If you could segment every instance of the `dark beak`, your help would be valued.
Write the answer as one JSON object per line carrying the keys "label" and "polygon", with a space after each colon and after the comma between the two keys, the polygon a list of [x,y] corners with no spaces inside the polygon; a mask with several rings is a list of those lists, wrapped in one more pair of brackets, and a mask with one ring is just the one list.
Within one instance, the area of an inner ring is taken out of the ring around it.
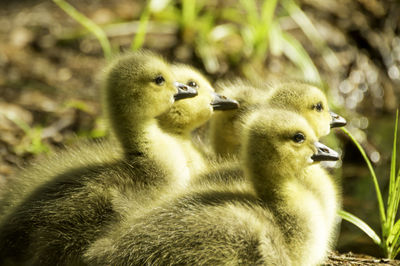
{"label": "dark beak", "polygon": [[346,120],[342,117],[333,112],[330,112],[332,119],[331,124],[330,122],[330,127],[332,128],[345,126],[347,124]]}
{"label": "dark beak", "polygon": [[235,100],[228,98],[225,96],[215,93],[213,93],[214,98],[212,103],[211,104],[213,108],[213,110],[229,110],[238,109],[239,107],[239,103]]}
{"label": "dark beak", "polygon": [[178,89],[178,91],[174,96],[174,100],[177,101],[182,99],[189,98],[197,96],[198,93],[196,89],[194,88],[178,82],[174,82],[174,86]]}
{"label": "dark beak", "polygon": [[317,153],[312,155],[311,159],[314,161],[318,162],[319,161],[335,161],[339,160],[339,154],[335,151],[331,149],[323,144],[319,142],[315,142],[314,144],[317,149]]}

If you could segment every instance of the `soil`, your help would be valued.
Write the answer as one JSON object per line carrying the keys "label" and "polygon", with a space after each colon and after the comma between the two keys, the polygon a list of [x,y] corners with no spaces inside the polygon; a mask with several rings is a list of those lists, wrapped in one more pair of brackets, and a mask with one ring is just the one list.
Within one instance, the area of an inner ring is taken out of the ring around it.
{"label": "soil", "polygon": [[330,254],[327,260],[323,265],[329,266],[338,265],[346,266],[367,265],[400,265],[400,261],[396,260],[392,260],[380,258],[376,258],[371,256],[358,254],[354,254],[350,252],[348,253],[341,254],[335,253]]}

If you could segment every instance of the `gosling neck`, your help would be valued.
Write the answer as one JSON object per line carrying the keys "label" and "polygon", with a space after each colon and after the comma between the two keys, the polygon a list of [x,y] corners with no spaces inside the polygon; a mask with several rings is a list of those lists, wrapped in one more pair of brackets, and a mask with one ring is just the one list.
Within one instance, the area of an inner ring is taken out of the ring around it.
{"label": "gosling neck", "polygon": [[159,131],[157,124],[155,119],[127,119],[124,121],[115,121],[113,126],[116,135],[122,146],[126,158],[130,158],[134,157],[141,156],[149,152],[149,146],[152,138],[151,135]]}
{"label": "gosling neck", "polygon": [[246,163],[246,168],[245,173],[250,179],[254,187],[254,191],[255,191],[257,195],[262,201],[271,203],[282,200],[286,196],[284,195],[285,189],[282,189],[292,182],[296,182],[298,175],[301,175],[301,172],[297,171],[292,171],[288,164],[276,164],[268,162],[259,162],[256,160],[251,160]]}

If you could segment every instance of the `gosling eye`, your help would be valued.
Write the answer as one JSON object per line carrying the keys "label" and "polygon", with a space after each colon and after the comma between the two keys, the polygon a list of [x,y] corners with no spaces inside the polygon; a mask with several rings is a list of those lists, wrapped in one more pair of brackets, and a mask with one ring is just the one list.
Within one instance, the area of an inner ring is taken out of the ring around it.
{"label": "gosling eye", "polygon": [[322,103],[320,102],[318,103],[314,105],[313,105],[312,109],[317,110],[315,111],[320,112],[324,109]]}
{"label": "gosling eye", "polygon": [[297,143],[303,143],[305,140],[306,139],[303,133],[298,132],[298,133],[295,134],[292,138],[293,141]]}
{"label": "gosling eye", "polygon": [[164,84],[165,82],[165,80],[163,76],[159,75],[160,76],[157,76],[154,80],[155,83],[160,86]]}
{"label": "gosling eye", "polygon": [[193,88],[198,88],[198,84],[194,81],[190,81],[186,84],[189,86]]}

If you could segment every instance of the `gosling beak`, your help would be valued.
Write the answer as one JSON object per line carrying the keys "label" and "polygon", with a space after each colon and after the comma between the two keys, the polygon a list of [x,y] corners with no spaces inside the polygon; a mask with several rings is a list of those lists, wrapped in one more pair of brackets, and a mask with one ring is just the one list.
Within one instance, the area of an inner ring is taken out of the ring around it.
{"label": "gosling beak", "polygon": [[196,89],[194,88],[178,82],[174,82],[174,86],[178,89],[178,91],[174,96],[174,100],[177,101],[182,99],[189,98],[197,96],[198,93]]}
{"label": "gosling beak", "polygon": [[332,119],[331,124],[330,122],[330,127],[332,128],[337,127],[341,127],[346,125],[347,124],[346,120],[342,117],[333,112],[330,112]]}
{"label": "gosling beak", "polygon": [[212,108],[213,106],[213,110],[231,110],[239,108],[239,103],[235,100],[228,98],[225,96],[215,93],[213,93],[214,98],[212,103],[211,104]]}
{"label": "gosling beak", "polygon": [[319,142],[315,142],[314,144],[317,149],[317,153],[312,155],[311,158],[314,162],[323,161],[335,161],[339,160],[339,154],[335,151],[323,144]]}

